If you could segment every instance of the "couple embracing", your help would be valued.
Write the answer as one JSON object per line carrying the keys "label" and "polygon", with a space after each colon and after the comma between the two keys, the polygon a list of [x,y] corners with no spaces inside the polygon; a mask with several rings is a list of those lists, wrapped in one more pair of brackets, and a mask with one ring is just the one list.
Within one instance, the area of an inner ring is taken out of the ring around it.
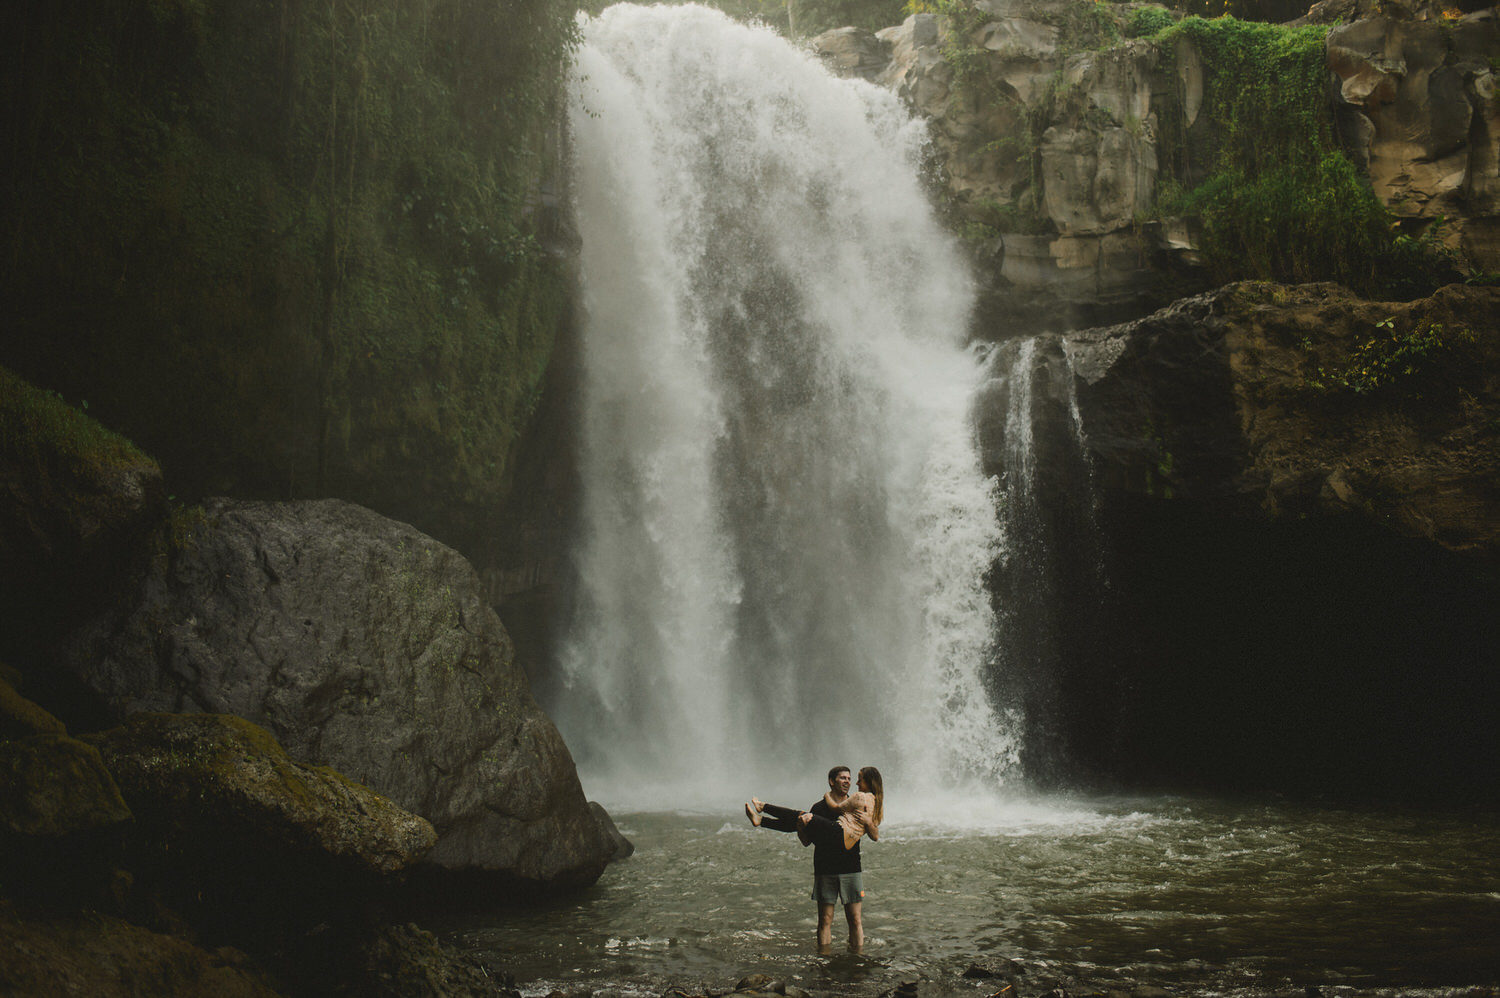
{"label": "couple embracing", "polygon": [[826,952],[830,947],[834,906],[842,901],[849,930],[849,949],[856,953],[863,947],[862,902],[864,895],[859,843],[864,836],[878,842],[880,823],[883,819],[883,781],[876,767],[863,767],[858,774],[857,792],[851,794],[851,770],[845,766],[836,766],[828,773],[829,792],[805,811],[761,802],[754,798],[744,806],[751,823],[760,828],[796,833],[804,846],[814,845],[814,880],[813,898],[818,904],[817,942],[820,952]]}

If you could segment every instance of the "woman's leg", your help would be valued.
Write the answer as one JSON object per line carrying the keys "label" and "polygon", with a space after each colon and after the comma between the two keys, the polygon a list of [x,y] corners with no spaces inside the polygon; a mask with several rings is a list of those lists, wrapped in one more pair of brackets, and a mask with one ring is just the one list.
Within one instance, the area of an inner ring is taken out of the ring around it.
{"label": "woman's leg", "polygon": [[747,813],[755,811],[750,820],[760,828],[784,832],[796,832],[798,825],[797,818],[801,812],[795,809],[772,804],[761,803],[758,811],[751,805],[747,804]]}

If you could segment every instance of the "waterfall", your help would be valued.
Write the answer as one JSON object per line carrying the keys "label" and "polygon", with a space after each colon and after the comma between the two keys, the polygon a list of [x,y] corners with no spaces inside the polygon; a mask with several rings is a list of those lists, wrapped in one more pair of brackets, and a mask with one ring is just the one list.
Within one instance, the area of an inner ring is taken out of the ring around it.
{"label": "waterfall", "polygon": [[576,589],[558,644],[556,717],[592,796],[629,785],[636,799],[682,800],[707,783],[733,782],[732,793],[791,785],[815,793],[829,764],[879,765],[890,785],[1005,784],[1016,761],[1015,718],[994,706],[988,688],[997,630],[984,576],[1002,549],[994,483],[980,473],[969,406],[981,370],[963,343],[972,294],[964,262],[934,218],[918,177],[924,131],[885,90],[839,78],[770,30],[742,25],[709,8],[615,6],[584,22],[570,116],[583,301],[580,439],[581,521],[572,561]]}
{"label": "waterfall", "polygon": [[1069,708],[1068,685],[1108,689],[1110,678],[1083,672],[1110,658],[1109,652],[1090,645],[1095,628],[1089,625],[1104,614],[1108,583],[1104,562],[1104,540],[1094,501],[1097,491],[1077,390],[1076,356],[1089,348],[1057,334],[1046,333],[1009,340],[991,352],[980,404],[988,415],[980,442],[999,475],[1000,525],[1007,542],[988,578],[1005,641],[996,648],[998,696],[1025,718],[1025,771],[1035,784],[1067,782],[1070,731],[1076,727],[1076,707]]}

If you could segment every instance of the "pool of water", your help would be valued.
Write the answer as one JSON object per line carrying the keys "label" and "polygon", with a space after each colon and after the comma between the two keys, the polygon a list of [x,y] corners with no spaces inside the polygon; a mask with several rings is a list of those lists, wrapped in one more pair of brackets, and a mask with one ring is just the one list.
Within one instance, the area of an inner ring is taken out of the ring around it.
{"label": "pool of water", "polygon": [[744,976],[761,972],[805,989],[875,994],[910,981],[925,995],[993,995],[1007,981],[961,976],[972,964],[1018,969],[1015,992],[1039,995],[1059,983],[1076,993],[1144,983],[1196,994],[1256,993],[1322,987],[1462,990],[1500,985],[1500,822],[1494,818],[1172,798],[1094,800],[1053,798],[1004,801],[954,800],[919,819],[888,814],[880,842],[864,845],[866,949],[857,956],[843,951],[845,927],[836,919],[833,955],[816,953],[814,906],[808,896],[812,856],[789,835],[754,830],[738,811],[612,813],[637,850],[583,894],[544,907],[468,919],[443,928],[446,940],[515,975],[526,994],[613,990],[625,993],[724,991]]}

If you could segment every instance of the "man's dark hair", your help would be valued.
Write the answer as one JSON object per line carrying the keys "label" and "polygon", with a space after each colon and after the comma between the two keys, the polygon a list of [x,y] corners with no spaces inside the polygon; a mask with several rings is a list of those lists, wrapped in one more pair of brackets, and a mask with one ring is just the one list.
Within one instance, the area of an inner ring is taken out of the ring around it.
{"label": "man's dark hair", "polygon": [[838,773],[847,771],[852,772],[848,766],[839,765],[833,767],[829,770],[827,779],[831,782],[835,778]]}

